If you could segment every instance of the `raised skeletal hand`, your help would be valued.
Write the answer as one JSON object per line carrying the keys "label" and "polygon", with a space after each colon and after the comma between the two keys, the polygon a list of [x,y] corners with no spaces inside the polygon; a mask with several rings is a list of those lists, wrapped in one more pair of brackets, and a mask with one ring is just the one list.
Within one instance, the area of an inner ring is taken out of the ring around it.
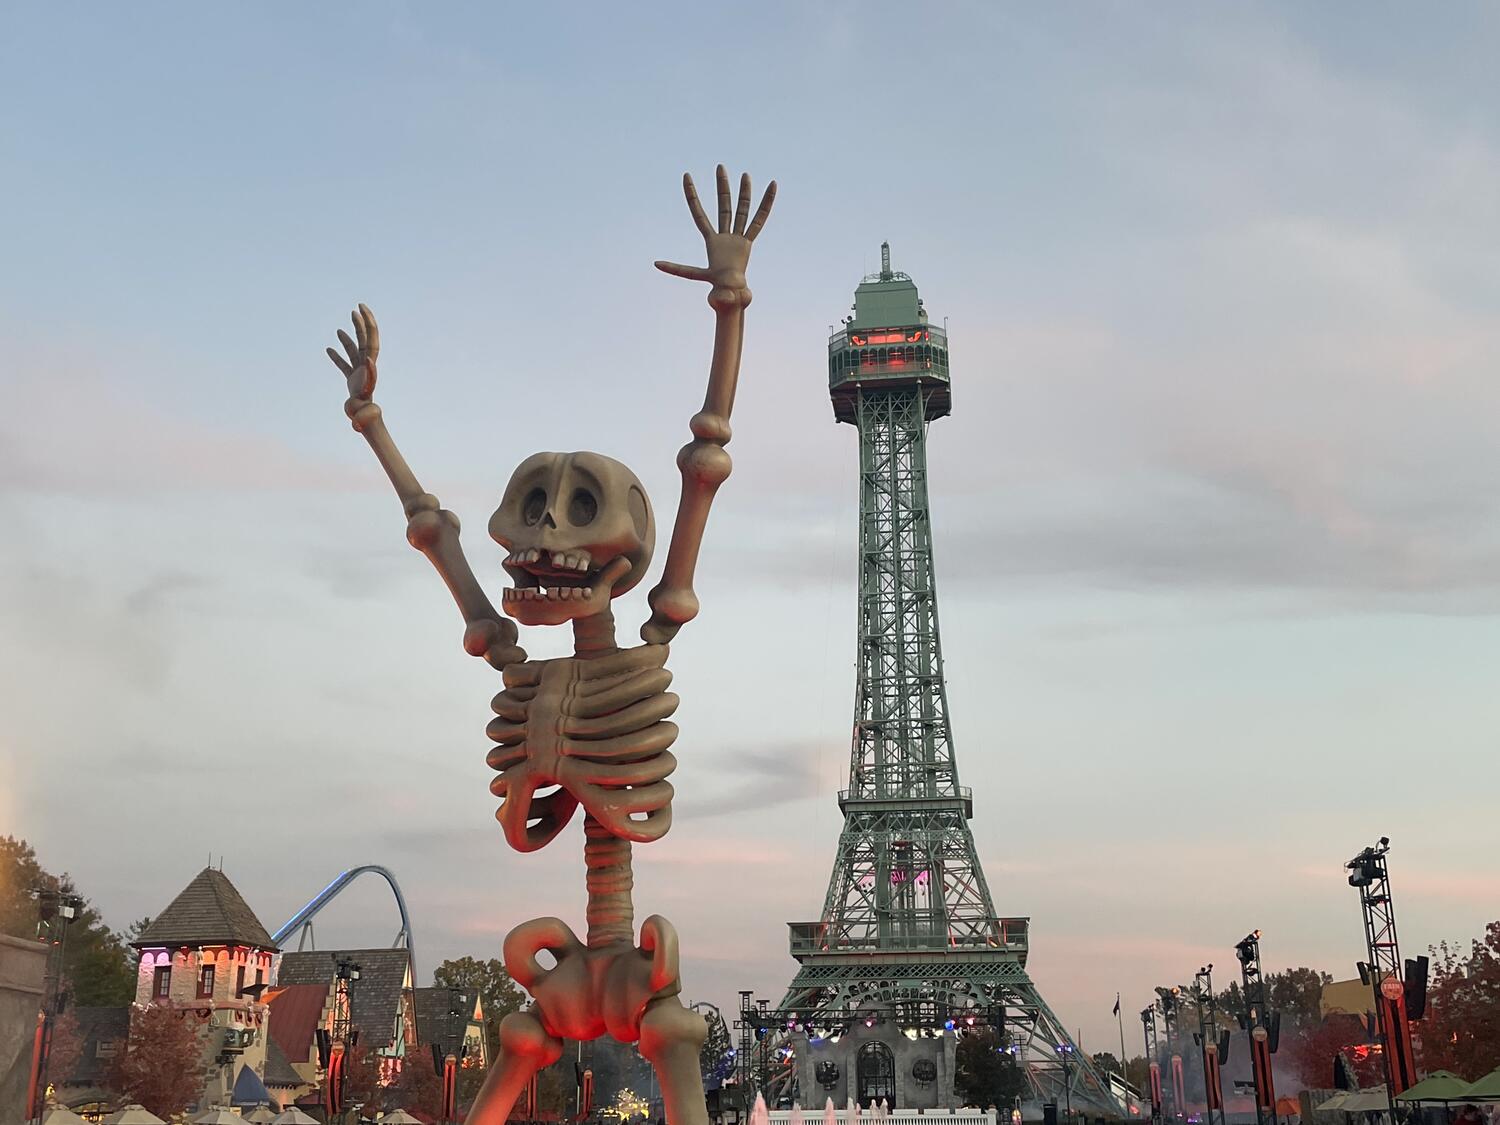
{"label": "raised skeletal hand", "polygon": [[655,266],[664,272],[687,279],[710,282],[709,304],[718,312],[747,307],[753,298],[746,281],[746,272],[752,243],[766,222],[776,196],[776,182],[770,183],[754,216],[747,224],[752,193],[749,174],[741,175],[737,204],[732,212],[729,180],[724,165],[719,165],[716,170],[718,207],[717,227],[710,221],[700,201],[690,174],[684,174],[683,185],[688,206],[695,223],[705,239],[708,267],[689,266],[658,260]]}
{"label": "raised skeletal hand", "polygon": [[347,358],[331,347],[325,349],[328,356],[346,377],[349,397],[345,405],[346,412],[351,418],[362,405],[371,401],[377,378],[376,362],[379,354],[379,335],[378,326],[372,312],[362,303],[350,314],[356,335],[352,340],[346,331],[338,330],[337,335],[347,354]]}

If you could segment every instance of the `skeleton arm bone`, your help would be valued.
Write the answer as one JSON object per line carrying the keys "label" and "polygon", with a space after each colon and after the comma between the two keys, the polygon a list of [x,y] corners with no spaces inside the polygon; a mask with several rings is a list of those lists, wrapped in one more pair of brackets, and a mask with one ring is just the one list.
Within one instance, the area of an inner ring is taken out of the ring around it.
{"label": "skeleton arm bone", "polygon": [[709,262],[706,268],[656,262],[663,272],[712,284],[708,300],[716,315],[714,346],[704,407],[689,423],[694,440],[681,450],[676,460],[683,479],[681,499],[661,580],[647,598],[653,614],[640,633],[651,644],[668,644],[682,625],[696,617],[699,605],[692,583],[707,518],[716,490],[729,475],[733,464],[724,448],[732,437],[729,422],[740,368],[745,310],[753,298],[745,277],[751,245],[770,213],[777,187],[771,182],[752,221],[746,223],[751,195],[749,175],[741,176],[737,208],[731,220],[729,181],[722,165],[717,169],[718,229],[708,221],[689,175],[684,175],[684,191],[692,217],[705,239]]}
{"label": "skeleton arm bone", "polygon": [[423,489],[386,428],[380,406],[373,401],[380,333],[373,314],[362,304],[352,315],[357,339],[353,340],[343,331],[337,333],[348,354],[347,359],[331,347],[326,352],[345,375],[350,395],[344,406],[354,429],[364,436],[395,489],[407,517],[407,540],[430,560],[448,588],[465,620],[464,648],[472,655],[481,656],[498,669],[526,658],[524,652],[516,646],[516,625],[495,611],[463,553],[459,537],[460,521],[453,512],[441,508],[439,500]]}

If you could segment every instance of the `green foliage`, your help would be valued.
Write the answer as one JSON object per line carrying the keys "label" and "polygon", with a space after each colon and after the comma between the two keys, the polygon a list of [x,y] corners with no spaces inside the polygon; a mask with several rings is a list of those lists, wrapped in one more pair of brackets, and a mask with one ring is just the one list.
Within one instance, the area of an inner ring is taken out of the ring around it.
{"label": "green foliage", "polygon": [[[75,919],[66,926],[63,969],[69,1003],[86,1006],[122,1006],[134,1000],[136,982],[132,955],[123,941],[106,926],[101,916],[85,898]],[[42,868],[31,846],[21,839],[0,835],[0,932],[22,937],[36,937],[38,914],[35,891],[44,889],[66,894],[78,894],[70,875],[56,876]]]}
{"label": "green foliage", "polygon": [[461,958],[445,960],[434,972],[434,982],[437,987],[457,988],[472,996],[477,992],[481,1002],[485,1028],[487,1057],[491,1060],[497,1059],[499,1046],[499,1025],[505,1016],[520,1009],[526,1000],[523,992],[517,987],[499,959],[480,960],[466,956]]}
{"label": "green foliage", "polygon": [[965,1104],[985,1108],[993,1106],[1003,1110],[1013,1105],[1016,1098],[1026,1093],[1027,1085],[1024,1073],[1008,1050],[1009,1040],[1000,1036],[991,1028],[981,1031],[964,1033],[956,1048],[954,1085],[956,1092]]}
{"label": "green foliage", "polygon": [[1103,1072],[1111,1073],[1123,1076],[1124,1072],[1120,1062],[1112,1052],[1103,1051],[1091,1054],[1091,1058],[1096,1068]]}

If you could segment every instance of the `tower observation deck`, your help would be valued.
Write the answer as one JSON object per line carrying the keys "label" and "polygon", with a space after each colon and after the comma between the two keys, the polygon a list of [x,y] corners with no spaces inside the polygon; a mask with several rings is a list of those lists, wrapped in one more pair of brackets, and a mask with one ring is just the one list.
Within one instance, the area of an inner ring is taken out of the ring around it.
{"label": "tower observation deck", "polygon": [[912,278],[892,269],[886,243],[880,272],[866,277],[856,289],[853,314],[828,342],[829,387],[835,418],[858,429],[860,468],[857,681],[848,788],[838,795],[844,824],[819,920],[790,923],[790,951],[800,966],[777,1009],[745,998],[740,1019],[742,1080],[761,1085],[777,1101],[814,1107],[825,1100],[887,1101],[896,1108],[941,1108],[959,1105],[953,1085],[956,1036],[993,1027],[1007,1040],[1037,1102],[1070,1100],[1075,1112],[1121,1116],[1110,1089],[1041,998],[1026,972],[1030,920],[997,914],[969,828],[974,799],[959,780],[948,716],[934,574],[926,456],[927,424],[952,412],[947,332],[932,326]]}

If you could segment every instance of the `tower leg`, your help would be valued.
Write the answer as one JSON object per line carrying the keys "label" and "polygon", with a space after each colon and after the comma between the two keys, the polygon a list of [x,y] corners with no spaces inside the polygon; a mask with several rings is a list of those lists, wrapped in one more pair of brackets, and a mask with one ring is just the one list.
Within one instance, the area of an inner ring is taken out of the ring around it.
{"label": "tower leg", "polygon": [[661,1087],[666,1119],[669,1125],[708,1125],[708,1119],[699,1056],[707,1031],[704,1019],[672,997],[652,1001],[641,1021],[639,1048],[641,1055],[652,1064]]}
{"label": "tower leg", "polygon": [[467,1125],[504,1125],[516,1101],[534,1074],[561,1057],[563,1042],[550,1035],[532,1011],[511,1013],[501,1023],[499,1057],[489,1073],[466,1118]]}

